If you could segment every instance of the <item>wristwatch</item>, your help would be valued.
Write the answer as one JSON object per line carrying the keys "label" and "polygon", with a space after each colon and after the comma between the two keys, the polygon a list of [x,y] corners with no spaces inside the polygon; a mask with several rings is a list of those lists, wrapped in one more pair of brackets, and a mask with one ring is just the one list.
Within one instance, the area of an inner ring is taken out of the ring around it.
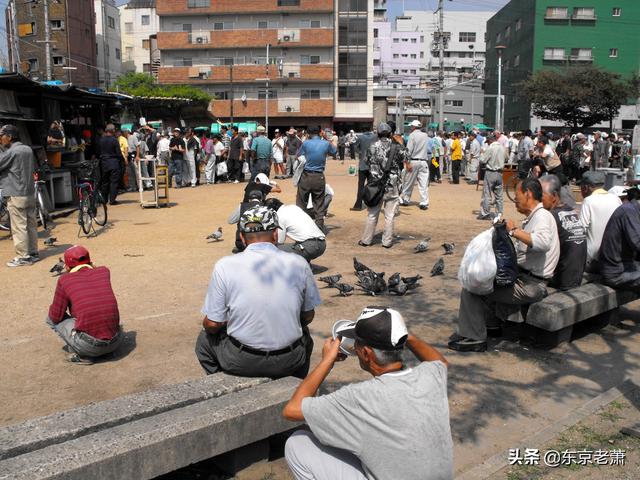
{"label": "wristwatch", "polygon": [[518,228],[519,227],[515,227],[513,228],[508,232],[509,236],[513,237],[513,236],[515,232]]}

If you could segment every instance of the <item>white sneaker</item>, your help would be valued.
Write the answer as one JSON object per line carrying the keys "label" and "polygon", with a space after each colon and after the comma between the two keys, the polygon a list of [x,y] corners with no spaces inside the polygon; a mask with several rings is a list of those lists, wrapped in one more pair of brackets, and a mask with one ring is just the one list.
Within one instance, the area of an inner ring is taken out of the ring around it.
{"label": "white sneaker", "polygon": [[233,182],[234,184],[238,184],[240,182],[238,180],[234,180]]}

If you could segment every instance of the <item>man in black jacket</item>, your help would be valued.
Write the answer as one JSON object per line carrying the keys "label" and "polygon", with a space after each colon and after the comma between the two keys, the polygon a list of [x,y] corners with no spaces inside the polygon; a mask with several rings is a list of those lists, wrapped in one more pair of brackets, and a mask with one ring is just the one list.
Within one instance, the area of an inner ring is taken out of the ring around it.
{"label": "man in black jacket", "polygon": [[104,202],[109,201],[111,205],[117,204],[117,196],[121,170],[120,166],[125,160],[122,155],[119,143],[115,135],[115,126],[112,124],[108,124],[105,129],[105,135],[99,139],[99,155],[101,167],[101,183],[100,187]]}

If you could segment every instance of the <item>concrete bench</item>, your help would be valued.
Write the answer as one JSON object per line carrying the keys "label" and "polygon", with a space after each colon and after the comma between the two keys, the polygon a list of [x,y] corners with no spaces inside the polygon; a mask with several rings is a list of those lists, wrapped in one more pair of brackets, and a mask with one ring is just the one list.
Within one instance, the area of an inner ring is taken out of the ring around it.
{"label": "concrete bench", "polygon": [[581,322],[590,321],[600,327],[615,322],[618,307],[640,298],[640,294],[631,291],[619,290],[597,283],[587,283],[567,291],[556,291],[539,302],[530,305],[526,317],[526,323],[542,331],[537,337],[542,343],[552,346],[571,340],[574,326]]}
{"label": "concrete bench", "polygon": [[126,479],[148,479],[268,438],[297,426],[281,418],[282,409],[301,380],[290,377],[272,381],[265,378],[243,378],[217,374],[207,377],[69,410],[0,429],[0,477],[15,479]]}

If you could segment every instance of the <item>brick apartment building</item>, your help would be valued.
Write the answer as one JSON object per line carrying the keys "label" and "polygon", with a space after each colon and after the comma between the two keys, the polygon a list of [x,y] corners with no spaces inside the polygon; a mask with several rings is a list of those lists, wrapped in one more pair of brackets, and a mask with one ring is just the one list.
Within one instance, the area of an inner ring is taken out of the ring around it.
{"label": "brick apartment building", "polygon": [[[85,0],[49,0],[49,19],[51,42],[51,80],[58,80],[84,87],[96,87],[98,82],[96,63],[96,40],[94,2]],[[18,45],[19,72],[33,79],[42,81],[47,79],[45,51],[45,33],[44,8],[42,0],[27,2],[20,0],[9,0],[6,12],[10,64],[17,64],[13,46]]]}
{"label": "brick apartment building", "polygon": [[[263,121],[268,107],[270,129],[278,127],[318,125],[340,128],[361,127],[372,122],[372,56],[369,24],[372,20],[373,0],[318,0],[257,0],[237,4],[207,0],[156,0],[160,25],[156,41],[162,57],[157,79],[163,84],[191,84],[203,88],[215,97],[211,105],[212,113],[227,122],[232,116],[235,121]],[[267,77],[269,81],[269,98],[267,107],[266,92]]]}

